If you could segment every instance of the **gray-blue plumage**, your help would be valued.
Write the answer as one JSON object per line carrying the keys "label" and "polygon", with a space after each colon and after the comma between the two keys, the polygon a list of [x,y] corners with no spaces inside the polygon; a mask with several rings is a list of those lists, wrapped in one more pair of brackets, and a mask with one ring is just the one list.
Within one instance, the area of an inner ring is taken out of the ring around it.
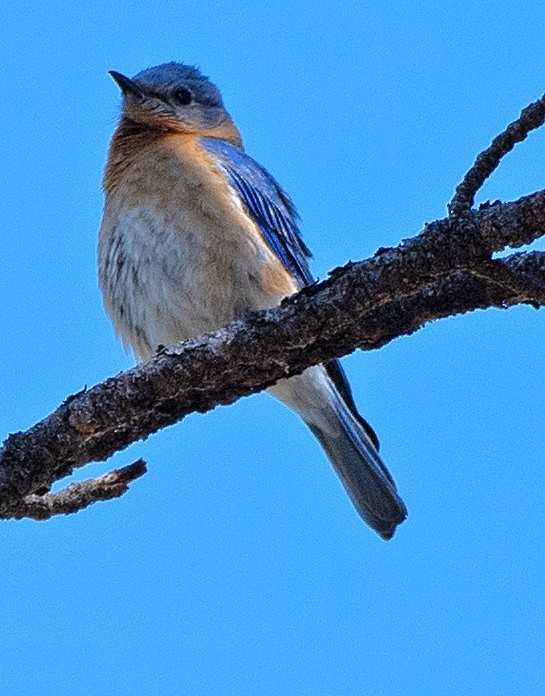
{"label": "gray-blue plumage", "polygon": [[[394,480],[378,454],[379,443],[374,431],[358,412],[347,379],[339,361],[335,360],[324,367],[332,384],[335,414],[342,428],[335,438],[309,422],[309,426],[328,454],[355,505],[370,524],[386,538],[391,536],[395,527],[391,520],[401,521],[407,512],[397,493]],[[302,288],[315,282],[308,264],[311,255],[300,235],[296,210],[290,198],[272,176],[254,160],[233,144],[215,138],[201,138],[200,142],[204,149],[216,158],[250,215],[258,225],[267,243]],[[382,510],[383,518],[375,513]]]}
{"label": "gray-blue plumage", "polygon": [[136,75],[132,79],[138,86],[143,87],[148,95],[155,92],[159,98],[164,98],[172,90],[179,86],[189,88],[197,101],[204,106],[224,107],[222,97],[218,88],[203,75],[196,67],[178,63],[172,62],[150,68],[142,71]]}
{"label": "gray-blue plumage", "polygon": [[297,280],[300,286],[304,287],[313,283],[314,278],[309,268],[310,251],[303,241],[298,228],[298,218],[293,202],[271,175],[254,160],[237,147],[227,142],[212,138],[201,138],[200,141],[204,149],[212,154],[220,164],[252,217],[257,223],[267,243],[280,259],[285,267]]}

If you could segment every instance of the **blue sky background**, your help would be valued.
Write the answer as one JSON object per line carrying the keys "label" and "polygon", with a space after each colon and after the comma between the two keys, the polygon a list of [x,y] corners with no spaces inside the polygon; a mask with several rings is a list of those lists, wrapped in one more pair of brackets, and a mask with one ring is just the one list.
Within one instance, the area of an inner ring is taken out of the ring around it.
{"label": "blue sky background", "polygon": [[[345,361],[358,402],[381,438],[383,451],[411,513],[392,542],[384,543],[359,521],[315,440],[295,416],[263,394],[206,415],[195,415],[100,465],[90,465],[81,476],[93,476],[143,455],[150,471],[124,498],[44,523],[7,521],[0,525],[0,692],[11,695],[302,695],[541,694],[545,693],[545,532],[544,409],[545,315],[527,307],[487,312],[437,322],[376,352],[354,354]],[[441,3],[419,0],[377,3],[227,2],[56,2],[4,4],[0,46],[2,77],[0,204],[2,208],[0,421],[2,434],[28,427],[54,409],[67,395],[133,364],[115,341],[96,286],[95,248],[102,203],[100,183],[107,145],[118,115],[119,93],[106,70],[130,74],[168,59],[196,63],[221,87],[228,107],[242,130],[247,150],[282,182],[298,205],[317,275],[418,233],[424,222],[443,216],[452,191],[477,154],[527,104],[545,91],[545,5],[526,1]],[[478,198],[511,199],[544,187],[545,131],[534,133],[507,158]]]}

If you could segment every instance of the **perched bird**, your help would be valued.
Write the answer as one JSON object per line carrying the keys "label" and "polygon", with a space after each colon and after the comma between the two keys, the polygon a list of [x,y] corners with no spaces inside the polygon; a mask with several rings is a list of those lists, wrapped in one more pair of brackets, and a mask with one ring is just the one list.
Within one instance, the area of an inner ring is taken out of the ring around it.
{"label": "perched bird", "polygon": [[[298,218],[292,201],[270,174],[244,152],[240,133],[225,108],[219,91],[197,68],[174,62],[146,69],[131,79],[115,71],[110,73],[123,93],[122,113],[111,143],[104,177],[105,205],[98,247],[99,280],[107,310],[122,341],[142,360],[154,355],[159,345],[169,345],[216,329],[254,310],[273,307],[287,296],[314,282],[308,263],[310,254],[298,230]],[[386,540],[392,537],[397,525],[406,518],[406,510],[392,478],[379,456],[377,436],[357,411],[346,379],[338,360],[323,366],[311,367],[298,376],[279,382],[267,391],[296,411],[321,443],[361,517]]]}

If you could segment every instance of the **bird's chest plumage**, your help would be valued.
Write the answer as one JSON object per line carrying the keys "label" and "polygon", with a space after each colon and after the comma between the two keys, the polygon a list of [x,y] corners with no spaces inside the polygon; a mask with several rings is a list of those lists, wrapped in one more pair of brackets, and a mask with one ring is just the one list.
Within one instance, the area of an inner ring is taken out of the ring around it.
{"label": "bird's chest plumage", "polygon": [[217,328],[253,309],[275,306],[280,299],[296,290],[294,283],[277,258],[267,246],[254,222],[250,219],[214,161],[204,156],[194,141],[181,140],[164,144],[126,169],[121,181],[107,196],[99,244],[99,277],[106,307],[121,338],[142,358],[150,356],[160,344],[167,345]]}

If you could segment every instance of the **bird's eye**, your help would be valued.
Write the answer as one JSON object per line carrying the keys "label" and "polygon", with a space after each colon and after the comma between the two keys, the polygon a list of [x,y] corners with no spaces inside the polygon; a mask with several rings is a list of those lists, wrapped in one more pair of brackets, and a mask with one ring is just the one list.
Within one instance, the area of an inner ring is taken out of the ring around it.
{"label": "bird's eye", "polygon": [[188,89],[184,88],[179,88],[173,91],[172,96],[177,103],[183,106],[186,106],[190,104],[193,98],[191,93]]}

